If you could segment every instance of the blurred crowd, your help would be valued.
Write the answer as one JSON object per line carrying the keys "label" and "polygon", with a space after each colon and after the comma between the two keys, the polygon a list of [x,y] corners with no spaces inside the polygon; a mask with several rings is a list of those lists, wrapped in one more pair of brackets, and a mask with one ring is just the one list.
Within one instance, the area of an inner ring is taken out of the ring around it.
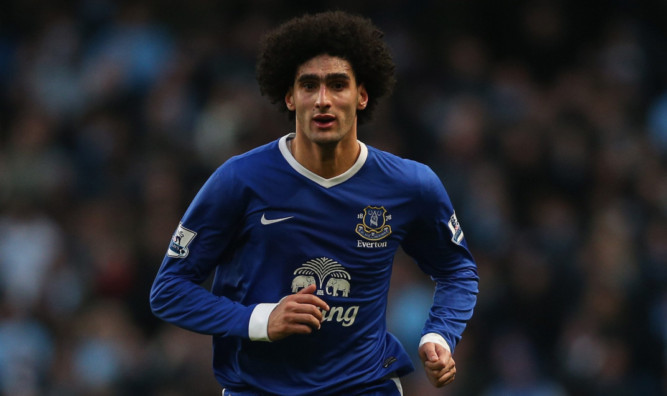
{"label": "blurred crowd", "polygon": [[[384,30],[397,64],[398,85],[359,134],[364,143],[429,164],[444,181],[478,265],[481,279],[478,307],[456,351],[457,381],[438,391],[428,385],[415,354],[416,372],[403,379],[405,395],[559,396],[564,395],[663,395],[667,390],[667,7],[664,2],[595,1],[425,1],[338,1],[336,7],[366,15]],[[293,16],[327,9],[301,0],[283,4],[266,0],[192,0],[185,2],[88,0],[43,2],[11,0],[0,13],[0,396],[217,395],[221,392],[212,375],[210,338],[175,328],[154,318],[148,305],[148,291],[181,215],[209,174],[227,158],[291,132],[293,124],[261,95],[253,76],[258,40],[268,29]],[[396,258],[388,316],[391,329],[414,354],[432,295],[432,283],[402,251]]]}

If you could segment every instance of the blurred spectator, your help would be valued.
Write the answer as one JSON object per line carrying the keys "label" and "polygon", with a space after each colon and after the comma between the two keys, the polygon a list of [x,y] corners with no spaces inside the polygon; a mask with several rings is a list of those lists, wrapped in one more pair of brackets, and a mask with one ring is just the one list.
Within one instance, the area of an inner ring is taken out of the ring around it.
{"label": "blurred spectator", "polygon": [[45,384],[49,382],[48,375],[53,362],[54,346],[55,341],[47,328],[36,319],[22,313],[12,311],[12,307],[3,304],[0,320],[0,392],[4,395],[20,395],[24,396],[39,395]]}
{"label": "blurred spectator", "polygon": [[567,394],[562,386],[557,383],[543,372],[539,359],[536,355],[528,338],[520,333],[511,333],[497,337],[493,346],[492,355],[494,368],[498,373],[498,380],[490,384],[483,394],[487,396],[519,396],[523,395],[540,396],[563,396]]}

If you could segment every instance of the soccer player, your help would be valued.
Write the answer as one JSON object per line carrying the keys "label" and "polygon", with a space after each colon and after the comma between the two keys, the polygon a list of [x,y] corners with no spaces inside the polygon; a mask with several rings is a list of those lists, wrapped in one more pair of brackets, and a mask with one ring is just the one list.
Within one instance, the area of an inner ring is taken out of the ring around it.
{"label": "soccer player", "polygon": [[[399,377],[414,370],[408,355],[394,336],[387,332],[385,312],[394,255],[400,245],[436,283],[433,304],[425,324],[419,350],[427,377],[437,388],[454,381],[456,369],[452,354],[476,303],[478,275],[450,200],[439,178],[426,166],[367,146],[357,139],[357,124],[368,120],[380,97],[390,92],[394,81],[394,64],[380,31],[368,19],[340,12],[328,12],[291,19],[264,38],[256,72],[262,93],[285,110],[295,123],[295,132],[229,160],[216,170],[197,194],[178,225],[152,287],[150,301],[153,312],[165,321],[213,337],[213,369],[225,395],[402,395]],[[200,286],[214,270],[215,275],[210,292]]]}

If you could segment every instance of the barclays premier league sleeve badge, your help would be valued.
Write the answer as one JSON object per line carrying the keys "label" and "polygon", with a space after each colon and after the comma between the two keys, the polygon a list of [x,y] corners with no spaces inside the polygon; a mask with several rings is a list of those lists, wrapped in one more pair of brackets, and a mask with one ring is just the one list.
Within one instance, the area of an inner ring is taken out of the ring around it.
{"label": "barclays premier league sleeve badge", "polygon": [[169,257],[178,258],[184,258],[188,256],[189,251],[188,247],[189,245],[197,234],[197,233],[184,227],[180,222],[177,229],[172,237],[167,254]]}
{"label": "barclays premier league sleeve badge", "polygon": [[449,223],[448,221],[448,226],[452,234],[451,241],[460,246],[463,239],[463,232],[460,225],[458,221],[455,212],[450,218]]}

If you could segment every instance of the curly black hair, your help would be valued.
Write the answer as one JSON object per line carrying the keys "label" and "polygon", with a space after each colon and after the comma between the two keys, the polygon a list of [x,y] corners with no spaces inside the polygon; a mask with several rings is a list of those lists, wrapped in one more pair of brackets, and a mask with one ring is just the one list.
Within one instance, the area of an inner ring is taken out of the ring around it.
{"label": "curly black hair", "polygon": [[293,84],[298,67],[314,57],[325,54],[347,60],[351,65],[357,82],[364,85],[368,93],[369,99],[365,109],[357,112],[359,125],[370,118],[380,98],[391,93],[395,82],[394,72],[395,66],[388,47],[382,38],[384,33],[368,19],[340,11],[329,11],[316,14],[307,14],[285,22],[276,29],[263,37],[256,69],[256,76],[262,95],[266,95],[273,104],[278,104],[281,110],[288,111],[289,119],[294,120],[295,113],[287,109],[284,103],[285,95]]}

